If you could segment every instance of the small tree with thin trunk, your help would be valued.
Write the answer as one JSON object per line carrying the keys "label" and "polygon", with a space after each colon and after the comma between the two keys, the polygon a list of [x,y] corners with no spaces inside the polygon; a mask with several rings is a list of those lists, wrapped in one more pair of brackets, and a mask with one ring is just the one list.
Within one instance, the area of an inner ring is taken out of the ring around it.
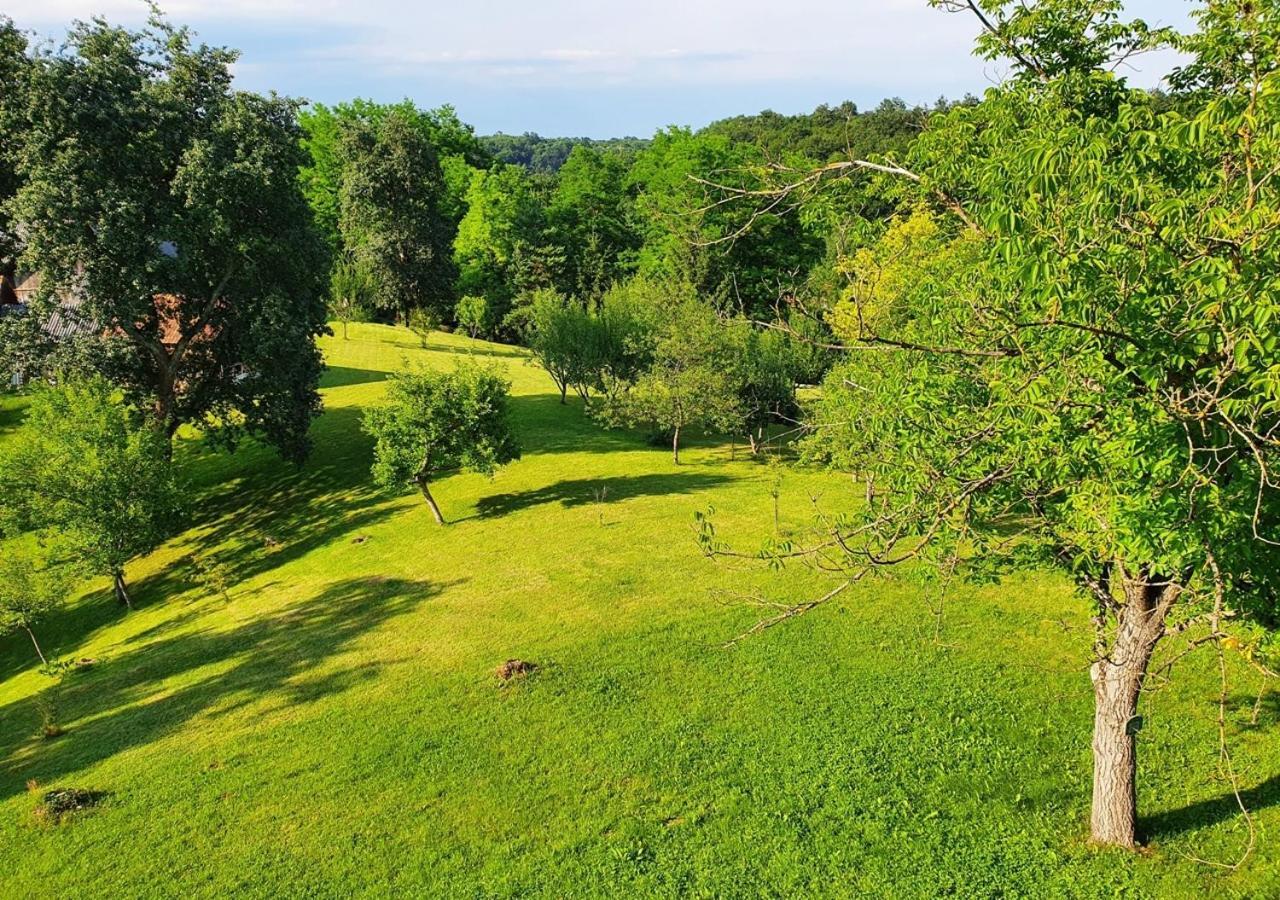
{"label": "small tree with thin trunk", "polygon": [[348,326],[350,322],[365,320],[373,304],[376,286],[368,265],[352,256],[348,256],[337,264],[331,276],[330,285],[329,315],[341,323],[343,340],[348,339]]}
{"label": "small tree with thin trunk", "polygon": [[458,325],[466,329],[470,337],[474,339],[486,326],[488,319],[488,305],[486,300],[483,296],[473,295],[466,295],[459,300],[455,308],[455,317]]}
{"label": "small tree with thin trunk", "polygon": [[510,427],[508,411],[509,384],[497,372],[474,365],[465,365],[448,374],[424,370],[398,375],[391,380],[385,404],[367,410],[364,421],[365,429],[375,440],[372,474],[379,485],[392,490],[413,486],[420,490],[438,525],[446,522],[428,486],[431,480],[443,473],[460,470],[491,474],[498,466],[518,458],[520,451]]}
{"label": "small tree with thin trunk", "polygon": [[29,637],[42,665],[47,665],[48,661],[34,631],[34,626],[64,601],[70,581],[65,568],[46,564],[39,564],[32,554],[21,548],[10,546],[0,552],[0,635],[21,631]]}
{"label": "small tree with thin trunk", "polygon": [[651,365],[629,389],[608,397],[598,414],[605,423],[648,426],[671,436],[673,462],[679,464],[680,438],[690,427],[713,431],[732,431],[741,425],[742,407],[739,395],[741,385],[735,368],[733,330],[746,324],[722,322],[710,308],[690,299],[671,312],[655,346]]}
{"label": "small tree with thin trunk", "polygon": [[183,500],[170,457],[168,437],[160,426],[119,401],[116,390],[101,377],[70,382],[37,393],[20,432],[7,447],[5,458],[0,464],[0,502],[9,508],[12,520],[55,539],[85,572],[111,577],[116,598],[124,606],[132,605],[125,578],[126,563],[153,550],[171,534],[182,516]]}

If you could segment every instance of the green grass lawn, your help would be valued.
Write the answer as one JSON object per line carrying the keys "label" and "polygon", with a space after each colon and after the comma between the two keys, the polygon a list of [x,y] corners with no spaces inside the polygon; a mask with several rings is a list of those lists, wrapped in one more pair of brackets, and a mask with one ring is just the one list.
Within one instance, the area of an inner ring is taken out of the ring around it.
{"label": "green grass lawn", "polygon": [[[1258,831],[1257,849],[1232,873],[1190,859],[1234,860],[1248,836],[1217,766],[1217,675],[1211,656],[1186,660],[1144,700],[1140,801],[1148,852],[1094,853],[1084,843],[1090,775],[1087,609],[1056,576],[1035,574],[952,591],[939,643],[922,584],[904,580],[859,585],[828,606],[725,650],[721,645],[762,615],[738,598],[757,592],[784,602],[814,597],[830,586],[813,572],[712,564],[697,552],[691,514],[713,504],[723,536],[754,547],[774,528],[768,469],[715,442],[694,443],[675,467],[668,450],[591,424],[577,403],[561,406],[548,377],[513,349],[436,334],[425,352],[406,330],[352,325],[350,339],[326,338],[325,415],[314,425],[315,455],[297,469],[252,443],[227,456],[186,438],[178,453],[198,498],[193,529],[129,571],[139,609],[125,615],[99,583],[43,628],[46,650],[97,663],[68,677],[57,701],[64,736],[42,739],[37,699],[50,685],[23,639],[0,641],[0,897],[697,896],[1280,897],[1280,705],[1272,695],[1249,726],[1258,682],[1241,666],[1228,710],[1234,758]],[[439,530],[419,497],[379,495],[369,482],[370,442],[359,429],[360,410],[380,398],[386,373],[419,362],[444,368],[475,353],[507,369],[524,457],[491,479],[460,474],[433,488],[451,526]],[[804,529],[816,495],[827,509],[857,501],[848,478],[797,470],[783,479],[782,528]],[[37,823],[28,782],[106,792],[100,806],[55,825]],[[193,552],[214,558],[234,574],[229,602],[202,589],[187,560]],[[542,666],[528,679],[501,688],[493,669],[514,656]],[[18,403],[0,410],[0,441],[21,422]]]}

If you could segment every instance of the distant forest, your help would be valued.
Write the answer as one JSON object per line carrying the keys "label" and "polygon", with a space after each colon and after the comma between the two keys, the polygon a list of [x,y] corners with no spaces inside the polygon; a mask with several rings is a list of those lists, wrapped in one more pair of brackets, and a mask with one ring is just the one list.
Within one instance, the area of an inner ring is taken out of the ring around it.
{"label": "distant forest", "polygon": [[[850,100],[834,106],[822,104],[810,113],[788,115],[769,110],[752,115],[739,115],[719,120],[701,129],[700,133],[721,135],[736,143],[755,144],[772,158],[795,153],[814,160],[827,161],[839,156],[862,156],[873,152],[904,151],[931,113],[952,105],[942,98],[930,107],[908,104],[899,98],[887,99],[871,110],[862,111]],[[633,136],[605,139],[578,137],[544,137],[533,132],[517,136],[500,133],[479,137],[480,145],[497,161],[521,166],[533,173],[556,174],[577,145],[630,157],[650,146],[652,140]],[[964,103],[976,102],[975,98],[965,98]]]}

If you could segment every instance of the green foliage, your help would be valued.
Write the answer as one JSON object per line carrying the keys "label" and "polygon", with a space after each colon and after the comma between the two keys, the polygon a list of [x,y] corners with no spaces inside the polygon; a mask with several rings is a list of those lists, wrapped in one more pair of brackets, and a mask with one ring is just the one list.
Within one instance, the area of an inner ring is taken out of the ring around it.
{"label": "green foliage", "polygon": [[626,189],[627,164],[619,155],[578,144],[558,172],[555,189],[548,204],[547,217],[553,240],[564,252],[565,266],[557,283],[564,292],[586,300],[595,300],[632,268],[639,240],[631,221],[631,202]]}
{"label": "green foliage", "polygon": [[735,430],[742,422],[743,410],[739,394],[741,386],[736,376],[734,342],[729,328],[711,309],[695,301],[688,301],[671,310],[655,343],[651,364],[629,389],[612,396],[598,414],[606,423],[647,426],[670,437],[674,461],[678,463],[681,433],[691,428],[715,431]]}
{"label": "green foliage", "polygon": [[603,151],[629,158],[648,145],[648,141],[632,137],[598,140],[587,138],[542,137],[536,134],[510,135],[500,133],[479,138],[479,142],[488,153],[501,162],[521,166],[533,174],[554,175],[570,157],[574,149],[580,146]]}
{"label": "green foliage", "polygon": [[20,547],[11,542],[0,554],[0,636],[23,630],[29,637],[42,664],[48,663],[34,632],[34,627],[45,617],[65,602],[72,581],[65,568],[37,558],[30,547]]}
{"label": "green foliage", "polygon": [[335,266],[330,278],[329,315],[343,325],[343,337],[347,338],[348,323],[368,320],[376,295],[376,283],[369,266],[365,261],[349,255]]}
{"label": "green foliage", "polygon": [[113,387],[101,378],[78,382],[69,382],[36,393],[20,432],[8,446],[0,471],[0,484],[10,519],[41,535],[75,559],[77,566],[87,573],[114,577],[122,591],[125,564],[156,549],[173,531],[182,518],[185,503],[170,460],[167,435],[120,402]]}
{"label": "green foliage", "polygon": [[[738,116],[713,122],[701,133],[722,135],[737,143],[758,145],[770,159],[781,160],[801,157],[819,163],[840,159],[859,158],[905,153],[934,110],[919,106],[909,106],[900,99],[886,99],[872,110],[860,112],[854,103],[847,101],[836,106],[821,105],[808,114],[786,115],[767,110],[755,115]],[[940,100],[937,108],[946,105]]]}
{"label": "green foliage", "polygon": [[349,166],[342,147],[345,134],[355,128],[370,127],[376,130],[387,116],[394,114],[410,122],[432,146],[443,170],[445,194],[440,206],[455,227],[463,212],[462,199],[473,168],[488,166],[489,157],[468,125],[460,121],[452,107],[446,105],[432,110],[420,110],[408,99],[395,104],[381,104],[367,99],[356,99],[333,106],[314,104],[301,113],[299,119],[304,134],[302,144],[308,158],[300,170],[300,181],[316,220],[335,253],[344,248],[340,228],[342,183]]}
{"label": "green foliage", "polygon": [[458,289],[464,294],[484,297],[490,308],[490,320],[495,323],[503,322],[516,296],[528,288],[542,286],[528,283],[533,280],[545,283],[545,278],[532,278],[522,257],[541,243],[544,226],[544,211],[534,183],[520,167],[500,164],[489,171],[474,171],[465,196],[466,207],[453,248],[454,259],[459,271]]}
{"label": "green foliage", "polygon": [[375,302],[382,310],[394,310],[406,322],[411,309],[431,309],[442,318],[452,312],[456,276],[451,247],[455,229],[444,214],[445,184],[436,149],[413,116],[402,109],[391,109],[376,122],[356,121],[343,135],[341,146],[343,169],[340,226],[343,243],[369,271],[376,285]]}
{"label": "green foliage", "polygon": [[14,286],[12,281],[21,244],[17,226],[12,214],[12,203],[20,184],[19,165],[19,142],[8,138],[23,132],[25,113],[24,106],[30,63],[26,54],[27,40],[8,17],[0,15],[0,134],[7,136],[0,142],[0,304],[12,300],[5,292]]}
{"label": "green foliage", "polygon": [[489,331],[491,327],[487,301],[483,296],[467,295],[461,298],[455,308],[455,319],[459,325],[467,330],[470,337],[475,338],[479,333]]}
{"label": "green foliage", "polygon": [[757,318],[767,318],[785,295],[795,289],[806,272],[822,257],[822,241],[798,216],[785,214],[785,209],[752,210],[743,205],[722,202],[724,189],[751,189],[760,185],[765,159],[757,147],[734,143],[719,133],[698,134],[674,128],[658,134],[649,148],[639,155],[628,177],[637,194],[635,205],[643,242],[637,261],[640,273],[691,283],[717,307],[737,309]]}
{"label": "green foliage", "polygon": [[593,365],[597,357],[598,332],[594,318],[577,302],[566,298],[553,289],[547,288],[529,294],[520,310],[528,345],[535,359],[550,375],[559,390],[561,402],[565,402],[567,391],[572,386],[585,400],[592,381]]}
{"label": "green foliage", "polygon": [[519,447],[511,431],[507,412],[509,384],[497,372],[474,365],[464,365],[447,374],[425,370],[397,375],[389,385],[386,404],[365,411],[364,429],[375,439],[373,474],[375,481],[386,489],[396,489],[415,484],[420,486],[441,473],[458,470],[491,474],[498,466],[519,458]]}
{"label": "green foliage", "polygon": [[300,459],[308,450],[307,429],[319,406],[316,386],[322,364],[313,340],[326,329],[323,299],[324,252],[294,175],[303,159],[294,101],[231,89],[232,51],[192,44],[188,33],[156,19],[145,31],[132,32],[97,21],[73,25],[64,48],[36,56],[31,75],[26,130],[20,169],[25,180],[13,208],[24,224],[25,263],[43,274],[41,314],[48,313],[55,293],[83,296],[82,318],[126,339],[133,349],[111,374],[138,406],[149,410],[170,434],[186,421],[216,427],[228,443],[246,431],[261,436],[290,458]]}

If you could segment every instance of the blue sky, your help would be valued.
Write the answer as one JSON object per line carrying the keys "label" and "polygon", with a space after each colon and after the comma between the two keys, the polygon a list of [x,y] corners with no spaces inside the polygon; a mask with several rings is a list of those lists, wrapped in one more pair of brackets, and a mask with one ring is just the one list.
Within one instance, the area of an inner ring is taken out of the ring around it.
{"label": "blue sky", "polygon": [[[191,25],[205,41],[243,50],[236,74],[238,85],[330,103],[360,95],[384,101],[409,97],[424,107],[450,103],[482,133],[535,131],[545,135],[642,136],[668,124],[702,125],[717,118],[769,108],[793,113],[849,98],[865,108],[890,95],[918,103],[980,91],[1003,76],[1001,67],[974,59],[969,52],[977,24],[968,16],[938,12],[921,0],[486,0],[405,3],[377,0],[172,0],[162,5],[174,21]],[[23,27],[57,38],[70,20],[100,13],[115,21],[137,25],[147,13],[139,0],[6,0],[3,11]],[[1152,23],[1186,27],[1187,0],[1131,0],[1128,9]],[[1165,55],[1141,58],[1130,76],[1144,84],[1156,83],[1172,61]]]}

